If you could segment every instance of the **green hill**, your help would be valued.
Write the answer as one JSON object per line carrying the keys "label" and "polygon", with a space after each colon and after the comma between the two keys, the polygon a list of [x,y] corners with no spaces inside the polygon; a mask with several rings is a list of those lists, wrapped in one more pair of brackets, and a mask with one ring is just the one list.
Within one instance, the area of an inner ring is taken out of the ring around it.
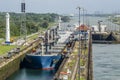
{"label": "green hill", "polygon": [[[43,30],[41,29],[45,29],[50,25],[55,22],[59,15],[58,14],[50,13],[42,14],[30,13],[26,13],[26,20],[27,34],[35,33],[36,32],[40,29]],[[11,36],[15,36],[13,37],[18,36],[20,35],[21,20],[21,16],[23,16],[19,13],[10,13],[10,30],[11,30],[10,32]],[[6,27],[5,22],[6,24],[5,19],[5,14],[7,13],[3,12],[0,12],[0,38],[5,38],[5,25]]]}

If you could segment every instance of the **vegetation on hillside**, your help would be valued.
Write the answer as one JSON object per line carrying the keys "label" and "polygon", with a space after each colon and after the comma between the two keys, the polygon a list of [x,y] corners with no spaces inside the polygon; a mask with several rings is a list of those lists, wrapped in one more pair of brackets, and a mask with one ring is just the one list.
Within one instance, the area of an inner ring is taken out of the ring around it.
{"label": "vegetation on hillside", "polygon": [[65,16],[60,19],[64,22],[69,22],[70,21],[70,17],[69,16]]}
{"label": "vegetation on hillside", "polygon": [[[26,13],[26,22],[27,34],[29,34],[37,32],[39,30],[44,30],[50,25],[56,21],[58,21],[58,19],[59,15],[54,13],[39,14],[35,13]],[[10,32],[11,36],[15,36],[13,37],[17,36],[20,36],[21,19],[21,16],[23,16],[19,13],[10,13],[10,30],[11,30]],[[6,25],[5,18],[6,20],[5,15],[7,13],[3,12],[0,12],[0,38],[5,38],[5,30],[6,26],[5,23]],[[66,16],[62,16],[62,20],[65,22],[69,21],[69,18]]]}
{"label": "vegetation on hillside", "polygon": [[[32,33],[37,32],[40,27],[43,28],[45,28],[49,26],[49,23],[55,22],[55,20],[58,16],[58,15],[53,13],[49,14],[50,13],[46,14],[39,14],[31,13],[27,13],[26,16],[26,20],[27,34],[31,34]],[[19,36],[20,34],[21,17],[22,15],[18,13],[10,13],[10,27],[11,33],[10,31],[11,35],[12,36]],[[0,13],[0,34],[1,32],[0,37],[4,38],[5,36],[5,25],[6,27],[5,22],[5,14],[7,13]]]}
{"label": "vegetation on hillside", "polygon": [[120,25],[120,17],[111,17],[110,20],[114,23]]}

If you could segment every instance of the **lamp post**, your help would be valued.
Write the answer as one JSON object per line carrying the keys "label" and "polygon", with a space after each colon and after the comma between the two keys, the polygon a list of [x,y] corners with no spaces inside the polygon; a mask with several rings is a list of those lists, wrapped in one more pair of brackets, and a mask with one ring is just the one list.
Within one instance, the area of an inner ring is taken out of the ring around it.
{"label": "lamp post", "polygon": [[[83,21],[84,33],[84,39],[85,37],[84,42],[84,47],[86,50],[86,43],[87,45],[86,37],[87,33],[86,32],[85,27],[87,24],[87,17],[86,19],[87,10],[83,8]],[[85,23],[85,21],[86,21],[86,22]]]}
{"label": "lamp post", "polygon": [[78,63],[78,80],[80,80],[80,39],[81,41],[80,34],[80,12],[81,8],[79,7],[75,8],[79,10],[79,21],[78,19],[79,27],[79,40],[78,38],[79,42],[79,46],[78,55],[79,60]]}

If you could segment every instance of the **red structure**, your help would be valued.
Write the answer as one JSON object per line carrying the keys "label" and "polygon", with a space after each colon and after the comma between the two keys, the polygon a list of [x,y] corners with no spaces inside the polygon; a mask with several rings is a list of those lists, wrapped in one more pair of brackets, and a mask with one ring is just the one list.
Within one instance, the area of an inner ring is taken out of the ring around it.
{"label": "red structure", "polygon": [[85,31],[89,30],[89,27],[86,25],[83,24],[79,26],[79,28],[78,26],[76,30]]}

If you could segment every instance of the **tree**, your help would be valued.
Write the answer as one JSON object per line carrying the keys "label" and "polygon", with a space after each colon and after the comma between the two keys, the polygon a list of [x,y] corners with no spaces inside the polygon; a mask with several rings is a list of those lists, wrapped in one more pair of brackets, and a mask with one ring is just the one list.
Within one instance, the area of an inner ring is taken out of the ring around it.
{"label": "tree", "polygon": [[49,25],[47,21],[44,21],[41,25],[43,28],[47,28]]}
{"label": "tree", "polygon": [[69,22],[70,20],[71,19],[67,16],[64,16],[60,19],[64,22]]}

